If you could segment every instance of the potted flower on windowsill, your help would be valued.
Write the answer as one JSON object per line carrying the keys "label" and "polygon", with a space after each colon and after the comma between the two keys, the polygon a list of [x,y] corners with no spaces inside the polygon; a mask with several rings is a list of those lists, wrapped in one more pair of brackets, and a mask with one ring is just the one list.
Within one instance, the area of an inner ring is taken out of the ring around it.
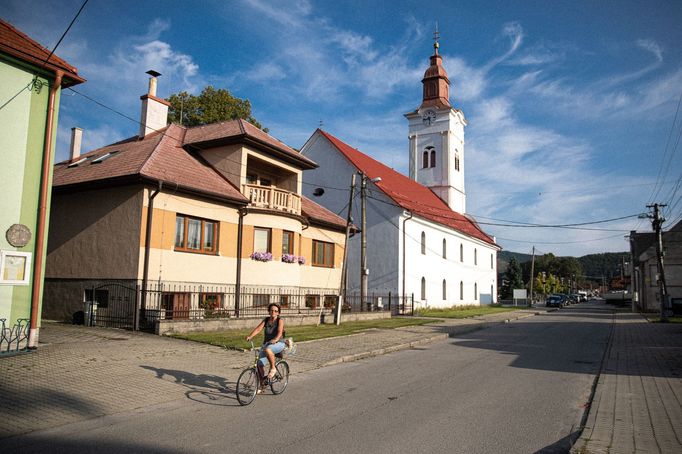
{"label": "potted flower on windowsill", "polygon": [[264,262],[268,262],[273,260],[273,255],[269,252],[253,252],[249,257],[253,260]]}
{"label": "potted flower on windowsill", "polygon": [[305,265],[306,261],[305,257],[301,256],[300,256],[296,258],[299,265]]}
{"label": "potted flower on windowsill", "polygon": [[287,263],[294,263],[297,261],[297,257],[295,255],[286,253],[284,254],[282,254],[281,261]]}

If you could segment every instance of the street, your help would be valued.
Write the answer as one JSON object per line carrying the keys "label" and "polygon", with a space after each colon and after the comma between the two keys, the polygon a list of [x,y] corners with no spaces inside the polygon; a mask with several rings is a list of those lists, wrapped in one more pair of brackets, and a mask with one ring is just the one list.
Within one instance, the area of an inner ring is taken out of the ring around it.
{"label": "street", "polygon": [[[613,315],[605,306],[586,303],[555,312],[495,326],[427,346],[296,374],[295,365],[289,387],[282,396],[261,395],[249,407],[240,407],[233,394],[238,371],[226,371],[226,389],[218,389],[204,377],[186,372],[178,386],[187,388],[185,398],[3,440],[3,444],[27,452],[223,452],[238,453],[256,450],[299,453],[372,452],[438,452],[493,453],[567,452],[574,440],[609,338]],[[150,380],[162,379],[163,371],[156,371],[158,379],[150,375]]]}

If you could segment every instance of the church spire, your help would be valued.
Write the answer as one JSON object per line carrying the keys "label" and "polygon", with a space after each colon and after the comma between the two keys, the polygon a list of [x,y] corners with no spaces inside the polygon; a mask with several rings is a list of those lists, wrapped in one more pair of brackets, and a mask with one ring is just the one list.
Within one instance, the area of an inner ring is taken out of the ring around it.
{"label": "church spire", "polygon": [[430,58],[430,66],[426,71],[422,80],[423,86],[423,101],[420,108],[429,107],[446,108],[450,108],[449,97],[449,81],[448,76],[442,64],[442,58],[439,54],[439,34],[438,27],[436,24],[436,29],[434,33],[434,53]]}

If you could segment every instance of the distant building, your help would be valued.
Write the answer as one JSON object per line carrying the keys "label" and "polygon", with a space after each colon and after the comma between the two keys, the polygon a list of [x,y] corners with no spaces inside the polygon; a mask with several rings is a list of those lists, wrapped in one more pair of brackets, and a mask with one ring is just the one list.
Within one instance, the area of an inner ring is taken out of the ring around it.
{"label": "distant building", "polygon": [[43,266],[45,257],[48,221],[50,214],[50,184],[61,89],[84,82],[75,68],[8,23],[0,19],[0,123],[3,132],[0,136],[0,193],[0,303],[0,352],[38,345],[43,287]]}
{"label": "distant building", "polygon": [[188,128],[175,124],[166,125],[168,102],[156,97],[156,74],[152,72],[149,93],[143,96],[140,134],[84,154],[74,147],[70,159],[55,165],[53,187],[53,211],[47,259],[45,317],[64,321],[88,308],[84,301],[97,302],[96,323],[152,330],[158,320],[183,320],[263,314],[269,302],[279,302],[291,312],[332,305],[339,290],[346,221],[301,195],[302,174],[318,164],[242,119]]}
{"label": "distant building", "polygon": [[[652,232],[637,232],[633,231],[630,235],[632,259],[633,263],[632,290],[636,305],[642,312],[661,312],[661,302],[658,278],[658,265],[656,247],[656,234]],[[678,315],[682,315],[682,220],[661,234],[664,254],[664,267],[667,292],[671,300],[673,311]]]}
{"label": "distant building", "polygon": [[[312,195],[316,186],[330,188],[317,200],[333,212],[342,213],[348,204],[347,192],[335,190],[349,187],[352,174],[359,172],[368,177],[369,196],[367,202],[367,229],[369,284],[369,297],[389,294],[409,298],[413,295],[420,304],[435,307],[487,304],[497,301],[497,253],[500,249],[493,238],[484,232],[471,217],[466,215],[466,196],[464,188],[464,129],[466,121],[461,110],[452,107],[449,100],[449,80],[436,44],[423,80],[423,99],[419,108],[405,115],[409,122],[409,178],[380,163],[327,132],[318,129],[306,142],[300,153],[323,165],[304,174],[304,193]],[[359,254],[359,234],[349,242],[349,292],[358,292],[360,285]]]}

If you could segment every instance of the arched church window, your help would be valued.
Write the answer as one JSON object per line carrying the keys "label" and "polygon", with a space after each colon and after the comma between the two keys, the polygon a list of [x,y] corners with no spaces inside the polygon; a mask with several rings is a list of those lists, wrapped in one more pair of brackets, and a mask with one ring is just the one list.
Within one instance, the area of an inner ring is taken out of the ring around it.
{"label": "arched church window", "polygon": [[447,284],[445,279],[443,279],[442,284],[442,298],[443,300],[447,300]]}
{"label": "arched church window", "polygon": [[477,265],[477,250],[475,247],[474,252],[474,265]]}
{"label": "arched church window", "polygon": [[426,282],[424,277],[422,277],[421,280],[421,299],[422,301],[426,300]]}
{"label": "arched church window", "polygon": [[464,292],[463,281],[460,281],[459,288],[460,286],[460,300],[463,300]]}
{"label": "arched church window", "polygon": [[429,154],[428,150],[424,151],[423,153],[422,168],[428,168],[429,164]]}
{"label": "arched church window", "polygon": [[430,167],[436,167],[436,153],[435,149],[432,148],[430,154]]}
{"label": "arched church window", "polygon": [[442,250],[442,255],[443,259],[447,259],[447,246],[446,239],[443,239]]}
{"label": "arched church window", "polygon": [[455,157],[455,170],[458,171],[460,170],[460,160],[458,152],[456,150]]}
{"label": "arched church window", "polygon": [[421,254],[425,255],[426,253],[426,237],[425,232],[422,232],[421,235]]}
{"label": "arched church window", "polygon": [[478,296],[477,283],[475,283],[474,288],[474,300],[478,300]]}
{"label": "arched church window", "polygon": [[460,262],[463,262],[464,260],[463,244],[460,244]]}

